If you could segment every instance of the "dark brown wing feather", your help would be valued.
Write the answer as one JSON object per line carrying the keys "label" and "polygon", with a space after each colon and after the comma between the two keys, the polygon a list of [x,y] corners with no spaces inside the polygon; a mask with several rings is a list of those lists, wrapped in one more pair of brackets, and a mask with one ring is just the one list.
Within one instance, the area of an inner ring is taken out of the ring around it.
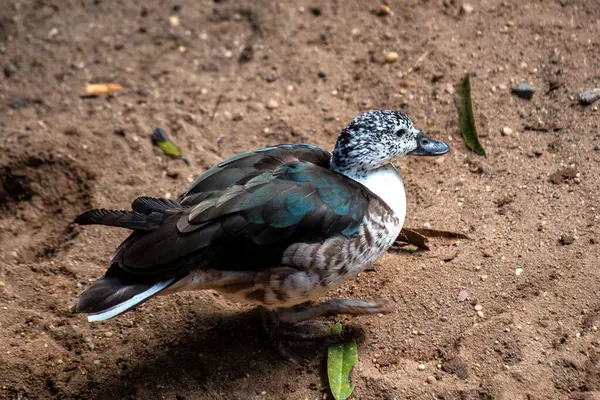
{"label": "dark brown wing feather", "polygon": [[[227,270],[243,270],[260,269],[279,264],[284,250],[293,243],[301,241],[310,242],[322,241],[336,235],[352,236],[357,232],[366,212],[369,201],[374,195],[361,185],[329,169],[329,153],[311,145],[284,145],[238,155],[215,166],[199,177],[177,201],[141,198],[133,202],[132,217],[161,215],[161,224],[136,231],[115,251],[112,269],[118,268],[131,277],[138,276],[142,279],[162,279],[181,276],[196,268],[211,268]],[[92,223],[103,223],[101,219]]]}

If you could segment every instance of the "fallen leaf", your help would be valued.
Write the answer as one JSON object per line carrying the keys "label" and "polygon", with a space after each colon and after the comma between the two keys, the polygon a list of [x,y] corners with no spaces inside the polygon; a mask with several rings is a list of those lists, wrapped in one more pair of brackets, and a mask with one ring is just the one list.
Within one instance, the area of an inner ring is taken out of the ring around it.
{"label": "fallen leaf", "polygon": [[120,84],[112,83],[97,83],[93,84],[86,84],[84,90],[86,96],[93,96],[91,97],[103,96],[115,93],[123,90],[123,88]]}
{"label": "fallen leaf", "polygon": [[400,233],[396,240],[397,241],[408,243],[416,246],[419,248],[429,250],[427,243],[428,239],[424,236],[413,229],[403,228]]}
{"label": "fallen leaf", "polygon": [[477,130],[474,119],[474,115],[472,105],[471,93],[470,74],[467,74],[458,86],[457,90],[456,103],[459,115],[459,121],[461,133],[468,148],[477,154],[484,156],[486,156],[485,150],[479,140]]}
{"label": "fallen leaf", "polygon": [[151,136],[152,143],[160,148],[169,157],[177,159],[182,159],[189,167],[190,163],[188,157],[183,156],[180,149],[171,141],[167,135],[163,130],[159,128],[155,128]]}
{"label": "fallen leaf", "polygon": [[[330,389],[335,400],[345,400],[350,397],[355,387],[350,382],[350,375],[354,366],[358,363],[357,346],[355,340],[350,340],[330,345],[328,349],[327,366],[327,372]],[[341,323],[336,323],[332,329],[333,335],[341,335],[342,327]]]}

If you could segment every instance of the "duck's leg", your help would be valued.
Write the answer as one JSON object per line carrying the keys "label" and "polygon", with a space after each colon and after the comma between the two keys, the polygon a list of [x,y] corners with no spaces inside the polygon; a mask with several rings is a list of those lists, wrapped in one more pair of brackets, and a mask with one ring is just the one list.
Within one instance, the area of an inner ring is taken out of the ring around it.
{"label": "duck's leg", "polygon": [[298,306],[290,308],[281,308],[276,311],[269,310],[265,308],[262,309],[262,319],[265,330],[269,335],[276,350],[281,357],[295,364],[301,365],[301,358],[294,354],[283,342],[290,341],[319,341],[325,347],[340,340],[340,336],[331,333],[331,325],[314,319],[320,317],[344,314],[355,315],[392,312],[389,302],[385,300],[372,301],[360,300],[332,300],[315,306],[304,307]]}
{"label": "duck's leg", "polygon": [[392,311],[391,303],[386,300],[332,300],[315,306],[307,307],[302,307],[282,308],[277,311],[277,315],[282,322],[296,324],[311,320],[318,317],[331,316],[343,314],[350,315],[356,315],[382,313],[388,313]]}

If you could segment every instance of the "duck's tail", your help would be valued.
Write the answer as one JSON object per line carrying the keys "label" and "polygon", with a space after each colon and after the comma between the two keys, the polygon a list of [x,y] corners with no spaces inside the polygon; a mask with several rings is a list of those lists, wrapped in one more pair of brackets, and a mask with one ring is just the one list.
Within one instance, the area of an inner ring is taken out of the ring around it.
{"label": "duck's tail", "polygon": [[113,256],[112,265],[104,276],[84,291],[72,308],[73,313],[87,313],[89,322],[106,320],[121,314],[146,301],[174,283],[178,279],[172,278],[153,279],[147,276],[130,274],[119,266],[118,256],[119,251],[145,231],[149,231],[160,227],[166,219],[175,214],[181,212],[181,205],[176,201],[146,197],[140,197],[133,202],[131,211],[96,209],[88,211],[80,215],[75,219],[76,223],[83,225],[95,224],[118,227],[134,230],[133,234],[119,247]]}
{"label": "duck's tail", "polygon": [[174,278],[153,283],[135,283],[131,284],[125,283],[121,277],[107,275],[97,281],[90,287],[84,291],[72,308],[72,311],[76,313],[87,313],[89,322],[103,321],[112,318],[121,314],[146,301],[168,287],[177,280]]}
{"label": "duck's tail", "polygon": [[124,228],[139,231],[145,231],[154,229],[160,226],[168,216],[181,211],[181,205],[175,201],[164,199],[157,199],[149,197],[140,197],[135,200],[132,205],[132,211],[120,210],[116,210],[96,209],[88,211],[76,217],[75,223],[82,225],[87,225],[94,224]]}

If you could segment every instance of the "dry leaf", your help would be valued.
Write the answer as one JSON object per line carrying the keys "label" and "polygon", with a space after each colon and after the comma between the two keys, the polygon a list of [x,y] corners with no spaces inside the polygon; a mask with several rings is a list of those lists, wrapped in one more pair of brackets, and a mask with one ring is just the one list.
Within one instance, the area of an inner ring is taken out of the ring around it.
{"label": "dry leaf", "polygon": [[120,84],[112,83],[97,83],[95,84],[86,84],[85,89],[85,95],[90,96],[103,96],[118,92],[123,90],[123,88]]}
{"label": "dry leaf", "polygon": [[427,238],[415,230],[406,228],[402,228],[401,232],[396,240],[397,241],[405,242],[416,246],[419,248],[429,250],[429,248],[427,245]]}

